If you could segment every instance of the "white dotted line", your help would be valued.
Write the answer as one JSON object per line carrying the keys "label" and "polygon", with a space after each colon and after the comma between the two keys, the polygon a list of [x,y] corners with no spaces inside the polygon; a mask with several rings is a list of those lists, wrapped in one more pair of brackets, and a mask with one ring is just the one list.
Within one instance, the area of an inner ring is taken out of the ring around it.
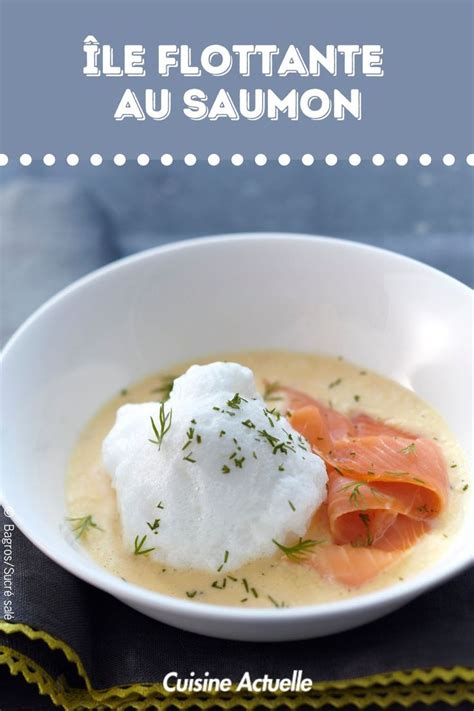
{"label": "white dotted line", "polygon": [[[280,166],[285,167],[298,160],[305,166],[312,166],[315,162],[324,163],[331,168],[341,161],[346,160],[353,167],[359,166],[362,162],[362,157],[356,153],[351,154],[346,158],[339,158],[333,152],[319,158],[307,152],[299,158],[292,158],[288,153],[281,153],[276,160]],[[389,158],[380,153],[376,153],[368,160],[376,167],[382,167]],[[411,159],[426,168],[432,164],[433,158],[430,154],[424,153],[419,155],[418,159]],[[450,167],[456,163],[457,157],[449,152],[441,156],[441,161],[445,166]],[[222,160],[218,153],[212,153],[204,160],[212,167],[218,166]],[[397,166],[404,167],[410,162],[408,155],[400,153],[393,158]],[[159,160],[163,166],[168,167],[172,165],[175,159],[170,153],[165,153],[160,156]],[[127,157],[123,153],[118,153],[113,156],[113,163],[118,167],[124,166],[127,162]],[[58,161],[54,154],[48,153],[43,156],[42,161],[45,166],[52,167]],[[254,156],[253,160],[256,165],[262,167],[268,163],[269,159],[267,155],[260,153]],[[78,154],[72,153],[66,156],[66,163],[73,168],[79,164],[80,160]],[[196,165],[198,159],[195,154],[189,153],[183,157],[184,164],[190,167]],[[242,165],[245,161],[243,154],[235,153],[230,158],[231,164],[237,167]],[[151,157],[145,153],[140,153],[136,159],[137,164],[144,167],[150,163]],[[100,166],[104,160],[101,154],[95,153],[89,157],[90,164],[95,167]],[[31,165],[33,158],[29,153],[19,155],[18,162],[25,167]],[[6,167],[10,160],[9,155],[0,152],[0,167]],[[465,161],[468,166],[474,167],[474,152],[465,156]]]}
{"label": "white dotted line", "polygon": [[359,165],[362,161],[362,159],[360,155],[356,153],[349,155],[348,161],[350,165],[355,167]]}
{"label": "white dotted line", "polygon": [[406,165],[407,165],[408,161],[409,160],[407,155],[405,154],[399,154],[395,157],[395,161],[397,165],[402,167]]}

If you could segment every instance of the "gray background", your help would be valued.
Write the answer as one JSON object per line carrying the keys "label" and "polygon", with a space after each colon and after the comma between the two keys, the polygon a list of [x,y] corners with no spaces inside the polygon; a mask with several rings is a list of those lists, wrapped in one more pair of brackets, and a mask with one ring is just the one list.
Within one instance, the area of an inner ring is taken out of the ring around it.
{"label": "gray background", "polygon": [[401,168],[390,162],[379,169],[367,162],[356,168],[341,163],[332,168],[316,164],[310,168],[294,163],[282,168],[274,161],[261,168],[249,163],[237,168],[227,163],[214,168],[202,163],[190,168],[178,162],[167,168],[155,162],[144,168],[128,163],[122,169],[109,163],[97,168],[81,164],[75,169],[59,163],[50,169],[37,162],[27,168],[11,163],[0,171],[0,209],[3,297],[1,326],[3,341],[40,303],[79,276],[117,258],[151,246],[201,235],[243,231],[292,231],[342,237],[385,247],[424,261],[473,286],[474,277],[473,169],[458,162],[452,167],[434,165],[425,169],[413,163]]}
{"label": "gray background", "polygon": [[[167,152],[182,158],[188,151],[203,157],[214,151],[226,157],[237,151],[249,157],[261,152],[274,157],[284,152],[297,157],[308,151],[319,156],[333,153],[343,157],[355,152],[367,157],[379,152],[392,158],[401,151],[413,157],[427,151],[438,159],[447,152],[464,157],[473,150],[473,110],[472,99],[473,68],[472,33],[473,3],[469,0],[294,0],[289,1],[241,0],[94,0],[4,0],[2,55],[3,134],[1,151],[14,156],[27,152],[38,158],[49,152],[63,157],[72,151],[84,157],[96,151],[110,158],[117,152],[133,157],[144,151],[156,157]],[[234,71],[223,77],[159,77],[153,70],[157,44],[190,44],[196,51],[213,42],[229,46],[235,43],[277,43],[283,53],[290,41],[301,47],[303,55],[308,44],[382,44],[384,48],[384,77],[307,77],[239,77]],[[237,88],[270,87],[283,96],[291,89],[321,88],[325,90],[359,88],[362,92],[363,119],[313,121],[303,118],[296,122],[283,117],[278,121],[192,121],[183,116],[178,100],[185,89],[198,86],[212,96],[222,86],[234,92]],[[118,77],[87,78],[83,74],[83,39],[89,34],[115,47],[115,59],[119,62],[123,43],[143,43],[147,49],[147,76],[142,78]],[[132,87],[140,98],[145,88],[159,88],[172,87],[177,108],[166,121],[113,120],[114,111],[125,88]]]}

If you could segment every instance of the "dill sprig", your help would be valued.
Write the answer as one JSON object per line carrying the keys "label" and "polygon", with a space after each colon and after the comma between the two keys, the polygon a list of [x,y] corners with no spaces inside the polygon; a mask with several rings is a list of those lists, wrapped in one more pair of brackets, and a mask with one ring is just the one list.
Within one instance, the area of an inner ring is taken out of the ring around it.
{"label": "dill sprig", "polygon": [[277,381],[270,382],[264,381],[264,388],[263,399],[268,402],[274,401],[278,401],[284,399],[281,397],[274,394],[281,391],[281,384]]}
{"label": "dill sprig", "polygon": [[146,544],[147,535],[146,534],[140,539],[139,535],[136,536],[134,542],[134,555],[145,555],[156,549],[154,547],[146,548],[142,547]]}
{"label": "dill sprig", "polygon": [[367,487],[374,497],[378,499],[383,498],[382,494],[365,482],[358,482],[356,483],[351,483],[344,486],[341,490],[344,491],[352,490],[349,496],[349,500],[355,507],[360,507],[362,502],[366,500],[363,492],[361,490],[362,487]]}
{"label": "dill sprig", "polygon": [[171,427],[172,421],[172,410],[171,408],[167,414],[165,411],[165,407],[164,402],[161,402],[159,412],[159,428],[155,423],[154,419],[151,415],[150,420],[156,439],[149,439],[150,442],[157,445],[159,450],[161,449],[162,442],[165,436]]}
{"label": "dill sprig", "polygon": [[273,543],[291,560],[298,562],[302,561],[312,550],[316,546],[325,543],[325,539],[315,540],[308,539],[304,540],[300,537],[298,542],[292,546],[285,546],[274,539],[272,539]]}
{"label": "dill sprig", "polygon": [[82,517],[69,517],[65,519],[71,524],[71,528],[74,533],[75,531],[75,536],[77,539],[86,534],[88,530],[93,528],[102,531],[104,530],[98,524],[94,522],[92,515],[86,515]]}
{"label": "dill sprig", "polygon": [[162,397],[160,398],[161,402],[165,402],[169,399],[171,392],[173,388],[174,382],[177,376],[173,375],[166,375],[162,377],[162,384],[157,387],[152,389],[151,392],[160,394]]}

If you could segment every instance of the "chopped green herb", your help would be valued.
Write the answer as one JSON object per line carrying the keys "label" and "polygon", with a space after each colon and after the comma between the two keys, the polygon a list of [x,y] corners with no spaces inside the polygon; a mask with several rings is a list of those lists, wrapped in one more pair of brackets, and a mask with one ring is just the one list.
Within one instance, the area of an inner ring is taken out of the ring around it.
{"label": "chopped green herb", "polygon": [[373,537],[370,530],[370,516],[369,514],[365,512],[360,512],[359,517],[363,523],[366,530],[367,540],[367,546],[371,546],[373,542]]}
{"label": "chopped green herb", "polygon": [[416,444],[417,443],[413,442],[408,445],[402,449],[401,449],[399,453],[406,454],[406,455],[410,454],[415,453],[416,449]]}
{"label": "chopped green herb", "polygon": [[341,378],[338,378],[330,383],[329,382],[328,388],[331,389],[341,384],[342,380]]}
{"label": "chopped green herb", "polygon": [[229,557],[229,552],[230,551],[226,550],[224,555],[224,559],[222,564],[217,568],[217,572],[220,572],[224,566],[227,562]]}
{"label": "chopped green herb", "polygon": [[171,427],[172,421],[172,410],[171,408],[167,414],[165,411],[165,407],[163,401],[160,405],[159,416],[159,427],[157,427],[154,420],[152,416],[150,416],[150,419],[152,426],[156,439],[149,439],[150,442],[157,445],[159,450],[161,449],[162,442],[165,436]]}
{"label": "chopped green herb", "polygon": [[268,598],[276,608],[285,608],[289,606],[284,602],[278,603],[272,596],[268,595],[267,596]]}
{"label": "chopped green herb", "polygon": [[224,436],[226,433],[226,431],[222,430],[221,430],[219,434],[219,436],[220,438]]}
{"label": "chopped green herb", "polygon": [[359,402],[360,400],[360,395],[356,394],[353,397],[355,402]]}
{"label": "chopped green herb", "polygon": [[192,458],[192,456],[193,452],[190,452],[187,456],[183,457],[183,460],[192,463],[196,463],[196,460]]}
{"label": "chopped green herb", "polygon": [[231,471],[228,465],[223,465],[222,469],[222,473],[227,474]]}
{"label": "chopped green herb", "polygon": [[[267,417],[271,416],[275,418],[277,422],[281,419],[281,415],[279,411],[274,407],[272,409],[268,409],[268,408],[264,409],[264,413]],[[290,438],[292,436],[287,433],[287,434]]]}
{"label": "chopped green herb", "polygon": [[211,587],[222,590],[223,589],[226,587],[226,579],[225,576],[220,584],[217,580],[212,583],[211,586]]}
{"label": "chopped green herb", "polygon": [[82,517],[69,517],[65,519],[71,523],[71,527],[72,531],[76,534],[75,536],[77,539],[86,534],[88,530],[93,528],[102,531],[104,530],[96,523],[95,523],[91,515],[87,515]]}
{"label": "chopped green herb", "polygon": [[452,468],[457,468],[457,464],[453,464],[449,467]]}
{"label": "chopped green herb", "polygon": [[196,590],[192,591],[186,591],[186,596],[189,598],[194,598],[196,596],[197,592]]}
{"label": "chopped green herb", "polygon": [[275,545],[290,559],[296,562],[299,562],[305,558],[308,553],[316,546],[325,542],[325,539],[317,540],[304,540],[300,537],[299,541],[295,545],[287,547],[273,539],[272,540]]}
{"label": "chopped green herb", "polygon": [[246,419],[248,420],[242,421],[242,425],[250,429],[255,429],[255,425],[250,419]]}
{"label": "chopped green herb", "polygon": [[242,603],[244,603],[248,601],[248,598],[244,598],[239,601]]}
{"label": "chopped green herb", "polygon": [[296,509],[292,501],[290,500],[288,500],[288,503],[290,507],[293,511],[296,511]]}
{"label": "chopped green herb", "polygon": [[242,402],[248,403],[247,402],[249,401],[240,396],[239,393],[235,393],[234,397],[230,400],[227,401],[227,406],[233,409],[240,409],[240,406]]}
{"label": "chopped green herb", "polygon": [[263,399],[268,402],[281,400],[284,399],[280,396],[276,396],[275,393],[280,392],[281,388],[280,384],[276,381],[272,382],[264,382],[264,388]]}
{"label": "chopped green herb", "polygon": [[367,373],[367,371],[363,370],[358,373],[361,375],[366,375]]}
{"label": "chopped green herb", "polygon": [[242,582],[246,591],[247,592],[251,591],[250,590],[247,580],[244,578],[243,577]]}
{"label": "chopped green herb", "polygon": [[121,388],[120,394],[123,398],[124,397],[128,394],[128,390],[127,388],[123,388],[122,390]]}
{"label": "chopped green herb", "polygon": [[152,547],[146,549],[143,547],[146,542],[147,536],[146,534],[140,539],[138,535],[135,537],[134,544],[134,555],[145,555],[156,549]]}
{"label": "chopped green herb", "polygon": [[278,468],[278,471],[283,472],[281,471],[285,471],[285,468],[283,464],[280,464]]}
{"label": "chopped green herb", "polygon": [[169,399],[171,392],[173,388],[174,382],[177,376],[172,375],[162,376],[162,384],[151,391],[153,393],[158,393],[162,395],[161,400],[163,403]]}
{"label": "chopped green herb", "polygon": [[465,484],[462,489],[463,492],[467,491],[469,487],[469,484]]}
{"label": "chopped green herb", "polygon": [[155,531],[159,528],[161,519],[157,518],[158,519],[155,519],[153,523],[147,522],[147,525],[151,531]]}
{"label": "chopped green herb", "polygon": [[250,589],[254,597],[257,598],[259,597],[257,592],[255,588],[253,587]]}
{"label": "chopped green herb", "polygon": [[240,458],[235,457],[234,459],[234,463],[237,468],[242,468],[243,463],[245,460],[245,456],[243,456]]}
{"label": "chopped green herb", "polygon": [[164,505],[162,501],[161,501],[157,504],[156,508],[160,509],[164,509]]}

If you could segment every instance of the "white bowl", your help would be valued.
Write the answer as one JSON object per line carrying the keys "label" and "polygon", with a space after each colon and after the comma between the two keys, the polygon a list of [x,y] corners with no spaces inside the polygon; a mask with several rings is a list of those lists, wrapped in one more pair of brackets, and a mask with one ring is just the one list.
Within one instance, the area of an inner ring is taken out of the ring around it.
{"label": "white bowl", "polygon": [[132,585],[106,572],[64,539],[61,524],[65,516],[64,483],[67,459],[82,427],[98,408],[125,385],[178,361],[228,351],[276,348],[339,355],[409,386],[442,413],[469,456],[472,424],[471,292],[467,287],[434,269],[398,255],[353,242],[287,234],[250,234],[193,240],[162,247],[116,262],[78,281],[45,304],[20,329],[5,348],[3,363],[3,500],[15,523],[38,548],[64,568],[149,616],[184,629],[218,637],[258,641],[299,639],[330,634],[360,625],[391,611],[458,572],[470,562],[471,530],[462,529],[447,557],[417,576],[383,590],[338,602],[287,609],[245,609],[207,605],[176,599]]}

